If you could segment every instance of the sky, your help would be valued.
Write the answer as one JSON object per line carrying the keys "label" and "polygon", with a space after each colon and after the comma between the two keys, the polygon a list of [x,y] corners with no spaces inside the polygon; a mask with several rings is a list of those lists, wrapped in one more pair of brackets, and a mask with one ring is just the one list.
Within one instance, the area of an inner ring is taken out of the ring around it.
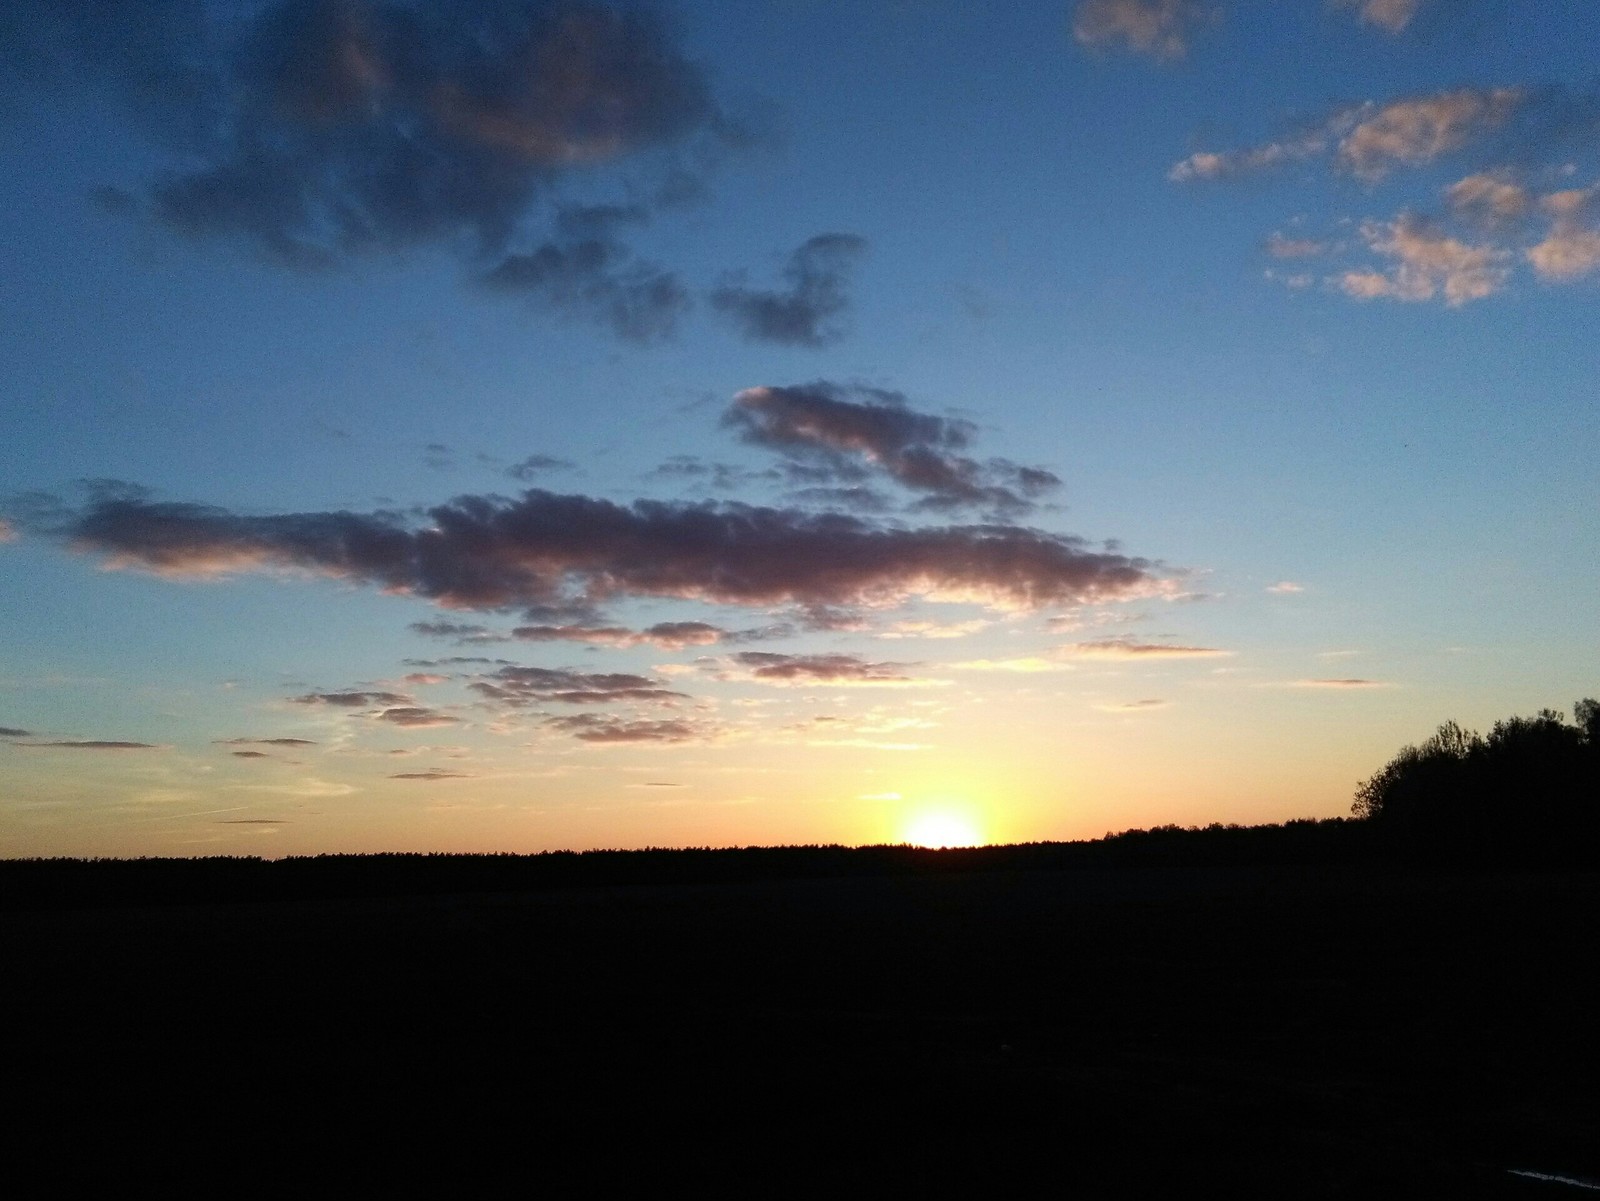
{"label": "sky", "polygon": [[1055,840],[1168,823],[1269,822],[1347,814],[1355,785],[1448,718],[1473,728],[1600,693],[1600,10],[1589,0],[1089,0],[616,4],[590,0],[12,0],[0,14],[0,365],[0,855],[117,856]]}

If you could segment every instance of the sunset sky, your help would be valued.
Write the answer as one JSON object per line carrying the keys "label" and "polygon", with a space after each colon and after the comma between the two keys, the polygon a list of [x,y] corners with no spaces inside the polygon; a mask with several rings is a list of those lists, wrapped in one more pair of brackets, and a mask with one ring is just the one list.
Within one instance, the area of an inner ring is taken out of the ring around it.
{"label": "sunset sky", "polygon": [[190,855],[1087,838],[1129,827],[1345,814],[1356,782],[1448,717],[1471,726],[1600,693],[1600,6],[1589,0],[686,1],[667,7],[498,0],[13,0],[0,11],[0,179],[6,218],[0,288],[0,855]]}

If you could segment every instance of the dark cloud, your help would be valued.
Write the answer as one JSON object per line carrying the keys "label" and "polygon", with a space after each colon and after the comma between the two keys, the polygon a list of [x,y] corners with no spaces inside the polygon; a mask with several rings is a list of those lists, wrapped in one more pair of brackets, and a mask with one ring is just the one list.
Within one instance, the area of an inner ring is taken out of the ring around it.
{"label": "dark cloud", "polygon": [[[1083,539],[1004,523],[904,528],[856,516],[743,505],[639,500],[628,506],[590,497],[531,490],[519,497],[463,496],[428,510],[420,527],[394,513],[313,512],[258,516],[193,504],[155,502],[138,493],[97,492],[84,507],[36,530],[66,539],[76,550],[102,555],[110,567],[135,568],[171,577],[208,577],[240,571],[304,571],[424,597],[454,609],[584,605],[626,596],[668,597],[740,605],[844,606],[881,603],[914,595],[1019,608],[1113,600],[1167,590],[1153,562],[1093,548]],[[348,704],[409,703],[365,694]]]}
{"label": "dark cloud", "polygon": [[472,778],[472,773],[455,772],[438,769],[430,769],[425,771],[390,774],[389,778],[400,780],[433,781]]}
{"label": "dark cloud", "polygon": [[671,703],[684,698],[684,694],[666,689],[654,678],[630,673],[588,673],[567,669],[555,669],[510,665],[467,685],[493,702],[515,706],[543,703],[594,704],[621,702],[658,702]]}
{"label": "dark cloud", "polygon": [[637,212],[608,207],[603,210],[565,210],[557,218],[558,235],[528,252],[508,254],[480,280],[490,290],[523,296],[536,303],[573,316],[609,325],[618,336],[641,343],[663,340],[674,334],[678,321],[690,306],[689,293],[673,273],[639,259],[610,233],[613,227]]}
{"label": "dark cloud", "polygon": [[430,708],[414,706],[399,706],[385,709],[374,715],[376,719],[407,728],[431,728],[460,723],[460,719]]}
{"label": "dark cloud", "polygon": [[939,417],[912,409],[901,394],[886,390],[819,381],[799,387],[754,387],[740,392],[722,419],[744,442],[774,450],[812,471],[812,477],[831,484],[861,479],[865,465],[882,471],[905,488],[923,494],[919,505],[929,508],[982,507],[1010,515],[1027,511],[1046,493],[1060,485],[1058,477],[1043,468],[1022,466],[997,458],[982,462],[962,454],[977,433],[971,422]]}
{"label": "dark cloud", "polygon": [[297,747],[317,745],[314,741],[300,738],[285,737],[283,738],[239,738],[216,740],[220,745],[263,745]]}
{"label": "dark cloud", "polygon": [[830,233],[812,237],[793,252],[782,274],[788,286],[782,290],[763,290],[747,288],[742,272],[730,276],[710,296],[712,307],[732,319],[747,339],[793,346],[823,347],[843,337],[845,330],[832,321],[847,309],[849,302],[845,289],[849,273],[866,248],[866,240],[852,234]]}
{"label": "dark cloud", "polygon": [[23,729],[7,727],[0,727],[0,737],[9,738],[26,738],[32,736],[31,732]]}
{"label": "dark cloud", "polygon": [[872,663],[850,654],[786,654],[767,652],[739,652],[732,657],[734,661],[751,670],[752,678],[765,682],[800,683],[902,684],[912,682],[914,678],[905,672],[906,664],[882,662]]}
{"label": "dark cloud", "polygon": [[59,740],[53,741],[25,742],[13,744],[26,747],[116,751],[129,750],[170,749],[164,746],[133,741],[95,740]]}
{"label": "dark cloud", "polygon": [[813,504],[831,508],[842,508],[852,512],[877,514],[890,511],[894,506],[890,498],[884,493],[863,485],[848,486],[818,486],[799,489],[788,494],[788,499],[796,503]]}
{"label": "dark cloud", "polygon": [[430,637],[454,639],[458,644],[487,643],[496,643],[510,640],[510,635],[493,630],[480,624],[445,621],[423,621],[410,624],[409,628],[414,632]]}
{"label": "dark cloud", "polygon": [[230,752],[232,756],[245,759],[261,759],[270,758],[271,756],[263,752],[250,750],[237,750]]}
{"label": "dark cloud", "polygon": [[186,238],[238,242],[276,263],[299,269],[335,268],[363,256],[437,245],[465,252],[484,281],[604,322],[629,338],[645,339],[666,333],[688,298],[671,273],[639,261],[611,235],[618,225],[650,215],[639,202],[561,213],[552,202],[564,177],[610,164],[620,191],[658,207],[698,195],[714,162],[751,136],[719,109],[699,68],[682,54],[665,26],[640,7],[581,0],[273,0],[244,20],[196,0],[12,0],[0,9],[0,62],[13,80],[108,84],[174,152],[172,168],[134,191],[114,187],[102,193]]}
{"label": "dark cloud", "polygon": [[602,715],[585,714],[549,718],[546,724],[585,742],[596,743],[674,743],[705,739],[709,732],[694,723],[681,720],[661,720],[657,721],[625,720]]}
{"label": "dark cloud", "polygon": [[705,460],[693,455],[679,454],[672,457],[648,473],[646,478],[654,479],[691,481],[722,493],[733,491],[752,482],[782,480],[783,473],[773,469],[754,471],[723,463]]}
{"label": "dark cloud", "polygon": [[568,471],[575,469],[575,464],[565,459],[536,453],[504,469],[507,475],[522,482],[528,482],[540,474]]}
{"label": "dark cloud", "polygon": [[668,649],[681,649],[688,646],[706,645],[720,641],[726,632],[714,625],[698,621],[659,622],[643,630],[612,626],[541,625],[516,627],[511,634],[518,640],[539,642],[568,641],[622,647],[646,644]]}
{"label": "dark cloud", "polygon": [[373,706],[405,706],[413,703],[411,698],[402,694],[383,691],[351,691],[347,692],[314,692],[290,698],[291,703],[311,705],[325,705],[346,708],[359,708]]}

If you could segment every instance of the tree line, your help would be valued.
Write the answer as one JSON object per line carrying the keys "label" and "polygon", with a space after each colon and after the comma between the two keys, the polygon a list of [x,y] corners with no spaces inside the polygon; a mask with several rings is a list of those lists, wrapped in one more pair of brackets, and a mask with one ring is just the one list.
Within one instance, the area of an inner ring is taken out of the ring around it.
{"label": "tree line", "polygon": [[1392,847],[1441,858],[1574,864],[1591,862],[1600,840],[1600,701],[1588,697],[1576,703],[1572,722],[1560,711],[1545,708],[1534,716],[1502,718],[1484,735],[1449,720],[1420,745],[1408,745],[1356,789],[1352,810]]}

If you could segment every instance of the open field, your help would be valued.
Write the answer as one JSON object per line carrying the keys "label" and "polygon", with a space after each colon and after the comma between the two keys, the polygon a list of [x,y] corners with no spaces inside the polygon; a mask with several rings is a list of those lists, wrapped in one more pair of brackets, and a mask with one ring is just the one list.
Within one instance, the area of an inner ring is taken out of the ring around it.
{"label": "open field", "polygon": [[8,873],[0,952],[6,966],[5,1091],[22,1104],[7,1162],[37,1168],[41,1194],[303,1196],[662,1192],[671,1181],[700,1196],[966,1195],[1045,1188],[1076,1196],[1191,1195],[1216,1187],[1236,1196],[1562,1196],[1567,1187],[1509,1176],[1507,1168],[1600,1177],[1600,1029],[1581,979],[1600,937],[1600,880],[1589,874],[1429,874],[1367,864],[1004,868],[991,859],[954,868],[476,892],[284,889],[246,901],[223,890],[179,904],[35,903]]}

